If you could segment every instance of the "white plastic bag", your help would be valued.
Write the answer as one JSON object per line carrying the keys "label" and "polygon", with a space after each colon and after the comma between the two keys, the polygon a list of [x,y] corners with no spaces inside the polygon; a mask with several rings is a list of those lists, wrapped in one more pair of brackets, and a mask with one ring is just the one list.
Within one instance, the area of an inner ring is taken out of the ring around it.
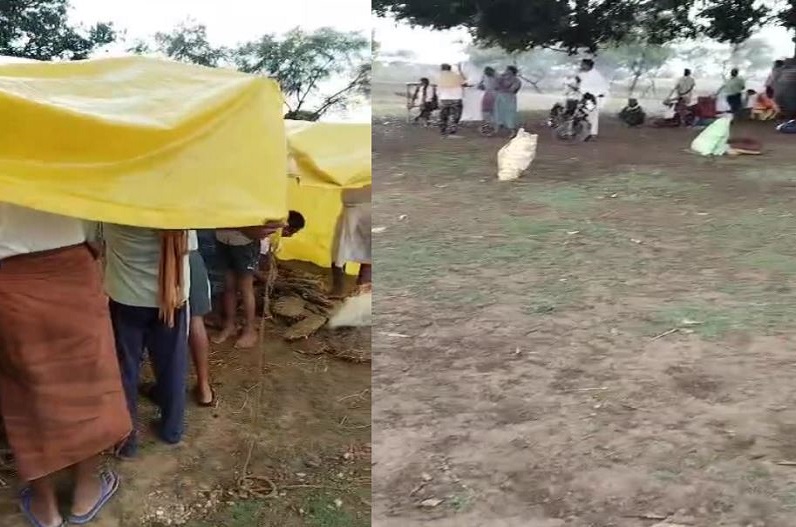
{"label": "white plastic bag", "polygon": [[537,143],[538,135],[527,133],[524,129],[520,129],[515,137],[498,152],[498,179],[501,181],[510,181],[518,179],[525,170],[529,167],[536,155]]}
{"label": "white plastic bag", "polygon": [[339,308],[331,317],[327,326],[331,329],[347,327],[366,327],[371,326],[372,314],[372,292],[367,292],[353,297],[346,298],[344,302]]}

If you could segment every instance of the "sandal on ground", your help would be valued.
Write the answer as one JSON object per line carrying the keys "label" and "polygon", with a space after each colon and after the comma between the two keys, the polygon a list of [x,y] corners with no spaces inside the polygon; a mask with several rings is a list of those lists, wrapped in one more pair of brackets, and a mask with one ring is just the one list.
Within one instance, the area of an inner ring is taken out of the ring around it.
{"label": "sandal on ground", "polygon": [[89,512],[80,516],[73,515],[69,517],[68,522],[74,525],[84,525],[89,523],[94,520],[103,508],[111,499],[115,495],[119,488],[120,484],[120,477],[113,471],[107,470],[100,473],[101,490],[99,499]]}
{"label": "sandal on ground", "polygon": [[[31,510],[32,492],[31,487],[27,487],[21,491],[19,506],[21,512],[28,522],[33,527],[46,527],[34,515]],[[64,527],[68,524],[62,520],[58,527]]]}
{"label": "sandal on ground", "polygon": [[205,408],[211,408],[217,406],[217,398],[216,393],[213,387],[210,387],[211,393],[211,399],[207,402],[203,402],[201,398],[201,394],[200,390],[197,385],[194,389],[193,393],[196,404],[200,407]]}

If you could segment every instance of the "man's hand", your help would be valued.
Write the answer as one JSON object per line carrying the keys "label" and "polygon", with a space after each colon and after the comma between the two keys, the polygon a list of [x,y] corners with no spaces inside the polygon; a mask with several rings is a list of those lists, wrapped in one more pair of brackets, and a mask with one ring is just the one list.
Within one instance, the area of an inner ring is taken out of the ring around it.
{"label": "man's hand", "polygon": [[286,226],[285,222],[279,221],[270,221],[261,226],[254,226],[239,228],[237,230],[252,240],[263,240]]}

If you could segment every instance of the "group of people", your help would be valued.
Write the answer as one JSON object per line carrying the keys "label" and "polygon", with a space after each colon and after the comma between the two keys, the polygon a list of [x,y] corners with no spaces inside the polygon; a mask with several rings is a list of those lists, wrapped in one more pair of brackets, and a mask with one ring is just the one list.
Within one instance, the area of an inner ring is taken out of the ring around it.
{"label": "group of people", "polygon": [[492,67],[486,67],[480,80],[474,84],[469,81],[459,65],[455,71],[450,64],[442,64],[436,83],[432,84],[429,78],[422,77],[409,103],[410,108],[416,107],[420,110],[414,120],[428,125],[434,111],[439,110],[439,123],[440,133],[444,136],[455,136],[458,130],[464,106],[465,89],[476,88],[483,92],[481,100],[481,112],[483,121],[489,123],[497,130],[506,130],[513,133],[519,127],[517,96],[523,86],[517,68],[509,65],[501,75]]}
{"label": "group of people", "polygon": [[[139,394],[150,399],[160,411],[153,432],[168,445],[181,442],[185,428],[189,355],[196,371],[195,403],[203,407],[214,406],[216,396],[210,381],[208,362],[209,343],[204,316],[220,307],[223,322],[215,341],[221,342],[235,336],[239,293],[245,318],[235,346],[246,348],[256,345],[254,281],[261,274],[260,259],[280,237],[290,237],[304,227],[303,215],[292,210],[286,222],[276,220],[262,225],[212,231],[169,231],[104,223],[99,225],[0,201],[0,413],[19,477],[26,484],[20,495],[20,508],[32,527],[57,527],[65,525],[56,496],[55,476],[68,469],[75,478],[68,523],[79,525],[91,522],[119,488],[120,478],[115,471],[101,468],[101,454],[111,451],[122,459],[136,458],[139,442],[137,422]],[[346,262],[362,263],[359,284],[370,283],[370,187],[344,192],[334,251],[332,271],[335,293],[341,294]],[[150,385],[141,384],[141,368],[148,357],[156,380]]]}
{"label": "group of people", "polygon": [[[664,103],[670,110],[670,114],[656,121],[659,125],[674,126],[696,124],[705,120],[708,122],[718,114],[728,113],[737,118],[768,121],[784,115],[776,98],[785,89],[780,85],[780,78],[785,66],[785,61],[777,60],[774,64],[772,70],[765,83],[763,90],[759,91],[747,87],[747,81],[741,76],[738,68],[733,68],[729,75],[712,97],[699,97],[695,103],[696,82],[690,69],[685,69],[682,77],[678,79]],[[638,126],[644,122],[644,113],[636,99],[630,99],[627,106],[620,112],[620,120],[631,126]],[[701,107],[710,102],[710,109]]]}

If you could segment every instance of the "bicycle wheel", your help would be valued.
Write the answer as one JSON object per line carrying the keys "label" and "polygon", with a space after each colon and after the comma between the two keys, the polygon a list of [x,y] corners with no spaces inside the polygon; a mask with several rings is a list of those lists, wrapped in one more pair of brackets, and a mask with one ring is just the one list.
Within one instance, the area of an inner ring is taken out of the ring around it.
{"label": "bicycle wheel", "polygon": [[557,139],[563,142],[574,144],[585,140],[587,136],[586,132],[588,123],[580,119],[567,119],[554,129],[554,134]]}

